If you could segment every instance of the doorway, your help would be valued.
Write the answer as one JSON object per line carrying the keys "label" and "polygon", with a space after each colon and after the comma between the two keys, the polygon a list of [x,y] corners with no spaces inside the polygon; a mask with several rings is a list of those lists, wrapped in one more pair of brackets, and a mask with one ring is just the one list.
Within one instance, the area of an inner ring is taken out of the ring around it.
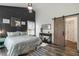
{"label": "doorway", "polygon": [[67,48],[76,49],[77,49],[77,16],[69,16],[71,17],[66,17],[65,20],[65,45]]}
{"label": "doorway", "polygon": [[71,49],[69,48],[76,50],[77,50],[77,16],[64,16],[66,17],[62,17],[56,18],[54,20],[54,44],[59,46],[60,47],[65,48],[69,49],[67,48]]}

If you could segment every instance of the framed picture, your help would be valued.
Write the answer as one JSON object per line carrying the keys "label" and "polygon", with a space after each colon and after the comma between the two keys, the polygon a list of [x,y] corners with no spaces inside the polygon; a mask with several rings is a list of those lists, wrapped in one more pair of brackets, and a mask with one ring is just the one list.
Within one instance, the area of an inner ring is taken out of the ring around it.
{"label": "framed picture", "polygon": [[19,21],[15,21],[15,26],[17,27],[21,27],[21,22]]}
{"label": "framed picture", "polygon": [[26,25],[26,22],[22,21],[21,20],[21,25]]}
{"label": "framed picture", "polygon": [[11,26],[15,27],[18,26],[20,27],[21,25],[21,19],[15,17],[11,17]]}
{"label": "framed picture", "polygon": [[4,19],[3,17],[3,23],[10,24],[10,19]]}

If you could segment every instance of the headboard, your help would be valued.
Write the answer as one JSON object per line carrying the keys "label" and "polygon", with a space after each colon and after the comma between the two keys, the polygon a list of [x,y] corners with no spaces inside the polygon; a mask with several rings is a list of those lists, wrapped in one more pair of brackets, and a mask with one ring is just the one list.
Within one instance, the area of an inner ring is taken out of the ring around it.
{"label": "headboard", "polygon": [[1,37],[6,37],[6,35],[7,37],[6,32],[10,32],[21,31],[27,31],[27,21],[31,21],[35,22],[35,13],[34,9],[32,13],[29,13],[28,9],[26,8],[17,7],[5,6],[0,6],[0,33],[3,31],[2,35],[1,33],[0,36]]}

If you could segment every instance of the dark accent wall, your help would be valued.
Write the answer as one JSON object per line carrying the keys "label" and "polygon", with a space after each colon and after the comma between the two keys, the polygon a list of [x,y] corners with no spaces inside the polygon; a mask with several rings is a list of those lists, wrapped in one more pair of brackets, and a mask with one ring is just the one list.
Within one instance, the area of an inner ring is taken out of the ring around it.
{"label": "dark accent wall", "polygon": [[5,30],[5,34],[7,31],[12,32],[17,31],[17,27],[12,27],[11,24],[6,24],[2,23],[3,18],[8,19],[12,20],[11,19],[11,17],[21,18],[20,19],[22,20],[20,21],[25,21],[26,23],[26,25],[24,25],[20,27],[19,28],[20,31],[27,31],[27,23],[28,19],[30,21],[34,21],[35,23],[35,13],[34,9],[32,13],[29,13],[28,9],[26,8],[17,7],[5,6],[1,6],[0,4],[0,29],[1,29]]}

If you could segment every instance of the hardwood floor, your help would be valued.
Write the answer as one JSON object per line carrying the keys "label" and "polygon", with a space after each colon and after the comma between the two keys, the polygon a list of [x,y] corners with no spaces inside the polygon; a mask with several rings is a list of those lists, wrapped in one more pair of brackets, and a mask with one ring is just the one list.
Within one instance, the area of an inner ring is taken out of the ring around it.
{"label": "hardwood floor", "polygon": [[49,46],[55,48],[54,52],[62,56],[64,55],[65,56],[78,56],[79,54],[76,49],[73,49],[68,47],[64,47],[64,49],[59,48],[53,45],[51,45]]}
{"label": "hardwood floor", "polygon": [[[77,53],[76,54],[77,50],[77,43],[75,42],[71,42],[73,41],[66,40],[65,45],[65,53],[71,55],[76,55]],[[70,52],[67,52],[68,51]]]}
{"label": "hardwood floor", "polygon": [[[50,44],[46,46],[40,47],[44,49],[44,53],[46,53],[44,54],[45,56],[78,56],[79,54],[76,49],[73,48],[68,46],[68,47],[66,46],[66,47],[64,47],[64,49],[59,48],[60,47],[52,44]],[[38,51],[37,51],[37,54],[40,54],[40,53],[38,53]],[[35,56],[32,54],[32,56]],[[41,56],[43,56],[42,54]],[[40,52],[41,50],[39,51]],[[46,50],[46,51],[45,51]],[[34,52],[33,52],[34,53]],[[30,54],[29,55],[30,55]]]}
{"label": "hardwood floor", "polygon": [[65,46],[68,47],[72,48],[73,49],[77,49],[77,43],[75,42],[71,42],[73,41],[66,40],[65,42]]}
{"label": "hardwood floor", "polygon": [[[44,46],[46,45],[42,46],[41,46],[36,50],[32,51],[27,54],[21,55],[24,56],[78,56],[79,54],[77,51],[77,50],[74,49],[69,47],[65,47],[65,49],[62,49],[57,46],[52,44],[47,44],[49,45]],[[0,56],[7,56],[7,52],[6,48],[2,48],[1,50],[0,48]]]}

